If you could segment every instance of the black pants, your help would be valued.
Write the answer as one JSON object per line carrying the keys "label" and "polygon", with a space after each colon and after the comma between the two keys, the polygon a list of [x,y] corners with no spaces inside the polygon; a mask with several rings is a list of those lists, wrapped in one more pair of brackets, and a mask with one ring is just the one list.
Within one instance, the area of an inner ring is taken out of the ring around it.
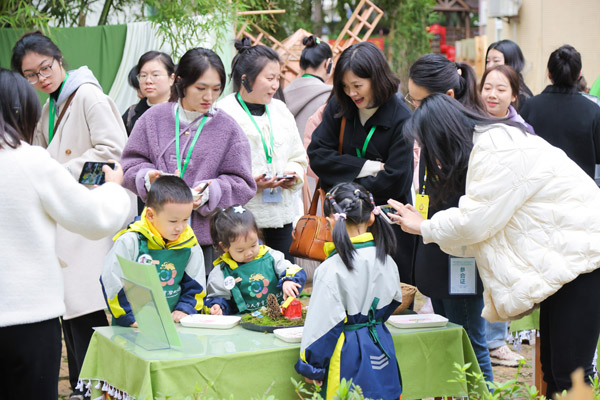
{"label": "black pants", "polygon": [[294,263],[294,258],[290,255],[289,251],[292,241],[292,234],[293,228],[291,223],[285,225],[281,228],[268,228],[262,229],[262,233],[264,240],[265,245],[270,247],[283,253],[286,259]]}
{"label": "black pants", "polygon": [[101,310],[68,320],[62,320],[62,326],[67,352],[69,375],[69,381],[74,391],[79,378],[79,375],[89,343],[93,334],[93,327],[102,326],[107,326],[108,322],[105,311]]}
{"label": "black pants", "polygon": [[61,349],[62,345],[60,323],[58,318],[35,323],[4,327],[0,327],[0,399],[5,400],[56,400],[58,396],[58,382],[60,365]]}
{"label": "black pants", "polygon": [[571,387],[571,381],[570,374],[579,367],[583,368],[587,384],[593,372],[592,363],[600,332],[600,268],[590,273],[580,275],[574,280],[564,285],[561,289],[541,303],[540,310],[540,357],[544,379],[548,383],[546,397],[551,398],[552,394],[561,392]]}

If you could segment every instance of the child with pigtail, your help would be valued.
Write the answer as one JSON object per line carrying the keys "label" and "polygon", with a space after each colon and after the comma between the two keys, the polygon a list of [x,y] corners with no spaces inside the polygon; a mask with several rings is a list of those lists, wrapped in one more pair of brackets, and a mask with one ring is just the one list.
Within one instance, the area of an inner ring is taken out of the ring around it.
{"label": "child with pigtail", "polygon": [[402,301],[400,281],[397,267],[391,256],[396,247],[394,233],[373,201],[373,196],[360,185],[353,183],[343,183],[335,186],[326,196],[323,209],[332,228],[332,243],[326,243],[325,250],[328,257],[315,272],[313,290],[302,337],[300,358],[294,368],[309,381],[313,381],[324,386],[321,392],[327,400],[333,398],[342,378],[352,379],[353,383],[361,387],[366,398],[398,399],[402,391],[400,374],[396,359],[392,337],[384,323]]}

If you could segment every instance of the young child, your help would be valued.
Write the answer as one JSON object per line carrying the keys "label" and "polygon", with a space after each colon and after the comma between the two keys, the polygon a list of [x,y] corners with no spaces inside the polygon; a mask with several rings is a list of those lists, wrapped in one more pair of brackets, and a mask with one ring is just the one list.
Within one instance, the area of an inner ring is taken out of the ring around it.
{"label": "young child", "polygon": [[208,276],[208,293],[207,304],[212,315],[231,314],[255,311],[267,304],[267,296],[271,293],[275,294],[279,302],[290,296],[296,296],[301,292],[306,280],[305,270],[285,259],[284,254],[259,243],[259,231],[254,217],[250,211],[239,205],[215,211],[210,220],[210,231],[214,246],[221,255],[214,263],[215,267]]}
{"label": "young child", "polygon": [[116,255],[141,263],[154,265],[158,275],[174,321],[178,322],[185,316],[202,312],[204,307],[205,289],[205,273],[203,253],[188,222],[193,208],[193,197],[189,187],[181,178],[174,176],[162,176],[155,180],[148,193],[146,206],[141,215],[141,219],[133,223],[114,237],[115,243],[105,259],[101,279],[105,299],[113,318],[113,323],[123,326],[135,326],[135,319],[121,283],[122,272]]}
{"label": "young child", "polygon": [[326,243],[325,250],[329,257],[317,268],[313,281],[313,289],[302,337],[300,357],[294,368],[308,380],[324,385],[321,392],[326,399],[332,399],[336,393],[341,378],[352,379],[354,383],[362,388],[365,398],[398,399],[402,392],[400,375],[391,334],[384,323],[402,301],[399,273],[396,265],[390,255],[396,247],[394,234],[388,223],[382,218],[380,209],[374,204],[372,195],[361,186],[353,183],[337,184],[326,196],[324,210],[333,229],[332,234],[333,243]]}

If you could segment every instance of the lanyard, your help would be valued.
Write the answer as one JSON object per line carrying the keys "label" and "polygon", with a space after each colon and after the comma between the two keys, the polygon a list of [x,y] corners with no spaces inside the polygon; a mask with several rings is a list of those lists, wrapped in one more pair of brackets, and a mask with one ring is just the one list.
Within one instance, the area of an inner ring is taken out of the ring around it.
{"label": "lanyard", "polygon": [[357,155],[358,157],[363,158],[365,157],[367,147],[376,129],[376,126],[373,126],[370,131],[365,140],[363,147],[362,152],[358,148],[356,149]]}
{"label": "lanyard", "polygon": [[427,172],[427,168],[425,168],[425,171],[423,180],[423,184],[421,192],[422,195],[424,195],[426,194],[426,190]]}
{"label": "lanyard", "polygon": [[269,110],[266,104],[265,107],[269,122],[270,134],[270,148],[267,144],[265,140],[262,132],[249,110],[247,106],[243,100],[239,92],[238,91],[237,96],[240,103],[247,114],[250,118],[257,130],[261,138],[264,149],[266,156],[267,164],[271,164],[273,156],[272,155],[272,151],[274,144],[274,138],[271,120]]}
{"label": "lanyard", "polygon": [[175,140],[176,150],[177,164],[177,168],[180,172],[180,177],[183,178],[186,169],[191,157],[192,152],[199,137],[203,127],[208,117],[207,114],[203,117],[197,129],[194,137],[189,148],[186,158],[182,167],[181,162],[180,146],[179,142],[180,132],[179,107],[179,104],[176,109],[176,114],[175,118],[176,122]]}
{"label": "lanyard", "polygon": [[[49,116],[49,131],[48,129],[49,134],[48,145],[50,144],[53,138],[54,134],[55,123],[56,105],[56,101],[50,95]],[[68,77],[68,73],[67,71],[65,78],[60,86],[57,98],[60,94],[63,88]]]}

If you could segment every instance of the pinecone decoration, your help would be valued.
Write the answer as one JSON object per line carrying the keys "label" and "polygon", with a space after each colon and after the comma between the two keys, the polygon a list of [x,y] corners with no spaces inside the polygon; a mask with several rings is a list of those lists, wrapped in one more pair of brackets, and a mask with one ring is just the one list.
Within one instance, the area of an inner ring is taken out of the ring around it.
{"label": "pinecone decoration", "polygon": [[281,316],[281,310],[279,304],[275,295],[271,293],[271,294],[268,295],[267,300],[267,316],[273,320],[278,320]]}

